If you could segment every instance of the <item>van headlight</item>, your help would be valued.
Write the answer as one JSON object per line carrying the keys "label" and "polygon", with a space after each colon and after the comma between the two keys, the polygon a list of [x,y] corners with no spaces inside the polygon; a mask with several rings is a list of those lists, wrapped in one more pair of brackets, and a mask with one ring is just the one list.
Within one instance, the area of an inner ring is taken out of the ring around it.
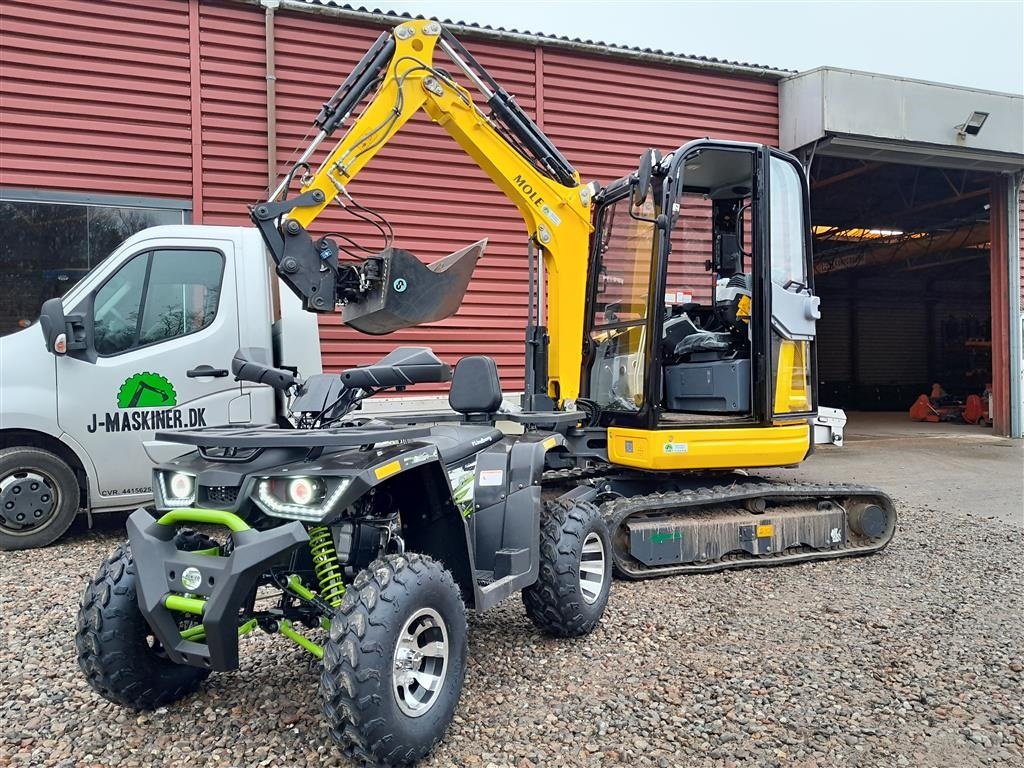
{"label": "van headlight", "polygon": [[351,478],[294,476],[296,477],[266,477],[259,480],[256,487],[256,502],[266,513],[272,516],[307,521],[319,521],[333,509],[351,482]]}
{"label": "van headlight", "polygon": [[162,503],[161,506],[167,508],[179,508],[191,506],[195,502],[196,494],[196,476],[192,474],[178,471],[162,471],[157,473],[159,490]]}

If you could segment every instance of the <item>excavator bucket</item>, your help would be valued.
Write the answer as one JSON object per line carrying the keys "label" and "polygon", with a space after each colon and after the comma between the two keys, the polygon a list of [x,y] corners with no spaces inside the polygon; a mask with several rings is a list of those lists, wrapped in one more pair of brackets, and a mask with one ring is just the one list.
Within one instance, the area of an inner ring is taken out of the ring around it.
{"label": "excavator bucket", "polygon": [[380,281],[356,303],[349,303],[344,306],[342,319],[345,324],[363,333],[374,335],[384,335],[400,329],[438,321],[453,315],[460,306],[477,262],[482,255],[488,242],[484,239],[440,259],[427,266],[409,252],[398,248],[389,248],[380,255]]}

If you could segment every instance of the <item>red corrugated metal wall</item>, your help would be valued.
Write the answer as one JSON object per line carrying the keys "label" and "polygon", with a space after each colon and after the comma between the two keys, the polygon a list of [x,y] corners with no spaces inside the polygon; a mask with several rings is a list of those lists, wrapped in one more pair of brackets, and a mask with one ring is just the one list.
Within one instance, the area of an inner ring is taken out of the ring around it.
{"label": "red corrugated metal wall", "polygon": [[3,79],[0,101],[0,185],[115,194],[162,196],[187,199],[192,198],[188,19],[186,2],[149,3],[79,0],[55,0],[46,3],[5,0],[0,5],[0,73]]}
{"label": "red corrugated metal wall", "polygon": [[[486,352],[497,359],[506,389],[521,388],[522,331],[525,321],[525,229],[514,207],[442,130],[422,114],[408,123],[348,188],[358,203],[383,213],[395,228],[395,243],[429,262],[482,238],[490,239],[462,308],[454,317],[436,325],[411,329],[385,337],[365,337],[340,325],[336,315],[321,319],[322,350],[325,366],[332,369],[377,359],[398,344],[430,345],[442,359],[453,362],[465,354]],[[382,30],[304,14],[281,14],[277,26],[277,55],[279,132],[278,158],[287,161],[308,131],[318,106],[330,95]],[[533,112],[533,53],[530,49],[474,43],[473,52],[517,96],[525,109]],[[316,225],[318,231],[339,231],[354,237],[372,249],[379,249],[384,241],[376,230],[336,208],[323,215]],[[328,68],[308,57],[309,50],[332,51]]]}
{"label": "red corrugated metal wall", "polygon": [[[197,223],[248,225],[247,205],[265,198],[267,174],[263,9],[249,4],[179,0],[156,4],[59,0],[46,5],[10,0],[1,5],[4,72],[0,184],[195,199]],[[507,391],[522,389],[522,337],[525,320],[526,231],[514,207],[439,128],[423,116],[412,121],[349,188],[359,202],[383,213],[395,228],[396,243],[428,262],[486,236],[490,241],[460,312],[445,322],[379,338],[363,336],[341,326],[334,315],[321,319],[324,366],[331,370],[376,359],[398,344],[428,344],[448,362],[475,352],[495,356]],[[771,81],[472,39],[466,45],[544,128],[584,177],[606,183],[632,170],[645,147],[670,148],[704,135],[777,144],[777,86]],[[276,24],[277,152],[283,169],[310,129],[313,115],[384,27],[356,24],[319,14],[278,11]],[[342,231],[375,250],[383,244],[379,232],[339,209],[323,214],[314,229]],[[686,249],[699,251],[695,265],[707,258],[709,231],[706,211],[693,214]],[[675,274],[699,296],[707,278],[701,266],[687,266]],[[203,187],[193,196],[192,170],[202,168]],[[190,16],[199,51],[190,49]],[[191,98],[199,95],[199,114],[190,112]]]}
{"label": "red corrugated metal wall", "polygon": [[264,23],[261,9],[235,4],[225,5],[203,2],[198,4],[199,15],[202,173],[203,177],[203,223],[221,225],[250,225],[247,205],[267,199],[267,134]]}
{"label": "red corrugated metal wall", "polygon": [[[643,151],[652,146],[667,152],[692,139],[706,137],[778,144],[778,100],[776,83],[772,82],[546,50],[543,54],[543,118],[545,131],[579,169],[584,178],[607,183],[634,170]],[[688,199],[683,210],[683,228],[675,231],[667,291],[688,291],[699,301],[710,297],[710,279],[702,264],[711,256],[710,206]]]}
{"label": "red corrugated metal wall", "polygon": [[[486,353],[497,359],[506,390],[522,388],[522,335],[525,322],[525,229],[514,207],[438,127],[422,116],[411,121],[348,188],[357,201],[384,214],[394,227],[397,244],[429,262],[484,236],[490,241],[460,312],[442,323],[376,338],[360,335],[340,325],[336,315],[321,318],[321,341],[325,367],[332,370],[376,359],[398,344],[426,344],[452,363],[465,354]],[[773,82],[471,40],[467,42],[474,54],[538,121],[586,178],[606,183],[630,171],[644,148],[654,145],[667,150],[695,137],[708,136],[778,143],[777,87]],[[244,203],[256,200],[265,188],[263,42],[263,14],[258,8],[203,3],[201,15],[205,221],[212,223],[246,223]],[[276,15],[277,153],[283,169],[307,138],[313,115],[383,28],[289,11]],[[376,229],[338,209],[324,214],[315,227],[318,232],[341,231],[375,250],[384,243]],[[697,214],[690,222],[698,257],[685,272],[697,296],[706,291],[706,276],[701,265],[708,252],[708,216]],[[537,83],[541,83],[543,106],[537,109]]]}

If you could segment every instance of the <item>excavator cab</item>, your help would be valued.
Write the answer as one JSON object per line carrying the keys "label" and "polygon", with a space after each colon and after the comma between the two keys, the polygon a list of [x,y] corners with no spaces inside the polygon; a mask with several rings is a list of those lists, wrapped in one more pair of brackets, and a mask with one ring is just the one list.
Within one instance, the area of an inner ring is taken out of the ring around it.
{"label": "excavator cab", "polygon": [[[700,427],[758,428],[798,425],[802,431],[815,410],[814,340],[819,301],[813,294],[806,177],[794,158],[763,146],[736,142],[701,140],[686,144],[662,160],[651,150],[641,162],[638,171],[607,186],[596,198],[587,301],[584,372],[580,395],[598,406],[602,426],[641,430]],[[793,461],[800,461],[811,447],[807,434],[793,453]],[[669,468],[681,468],[679,462],[669,461]]]}

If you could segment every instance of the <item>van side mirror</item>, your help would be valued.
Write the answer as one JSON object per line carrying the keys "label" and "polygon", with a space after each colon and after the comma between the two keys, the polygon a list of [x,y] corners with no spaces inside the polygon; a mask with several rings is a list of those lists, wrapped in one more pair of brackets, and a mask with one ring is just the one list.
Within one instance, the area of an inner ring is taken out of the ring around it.
{"label": "van side mirror", "polygon": [[62,298],[56,297],[44,302],[40,311],[39,324],[43,334],[47,350],[56,355],[64,355],[70,352],[79,354],[75,356],[92,363],[94,359],[88,359],[87,351],[90,347],[88,328],[81,314],[64,315]]}
{"label": "van side mirror", "polygon": [[40,310],[39,324],[43,334],[47,350],[55,355],[65,355],[68,350],[67,322],[64,314],[62,299],[56,296],[44,302]]}

